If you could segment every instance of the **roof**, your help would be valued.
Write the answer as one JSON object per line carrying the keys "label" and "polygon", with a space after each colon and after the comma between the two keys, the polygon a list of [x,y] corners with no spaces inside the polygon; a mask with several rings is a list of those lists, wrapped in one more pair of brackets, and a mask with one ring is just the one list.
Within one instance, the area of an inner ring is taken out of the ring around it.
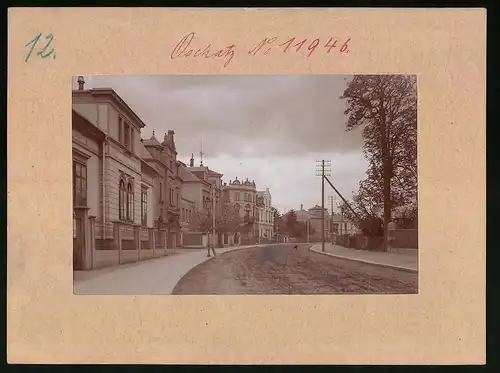
{"label": "roof", "polygon": [[143,139],[143,143],[145,146],[149,146],[154,147],[152,146],[161,147],[161,145],[159,141],[158,141],[153,132],[153,134],[150,139]]}
{"label": "roof", "polygon": [[73,95],[89,95],[87,94],[94,95],[109,95],[123,110],[125,112],[137,122],[141,128],[144,128],[146,125],[133,109],[129,105],[111,88],[95,88],[87,90],[73,90]]}
{"label": "roof", "polygon": [[203,181],[189,171],[188,167],[180,165],[179,164],[178,171],[179,177],[181,178],[183,182],[201,182]]}
{"label": "roof", "polygon": [[72,111],[72,122],[73,128],[90,136],[101,141],[102,141],[106,138],[106,134],[102,130],[92,123],[86,118],[73,109]]}
{"label": "roof", "polygon": [[143,143],[144,142],[140,142],[139,148],[140,152],[140,157],[144,159],[153,159],[153,157],[151,153],[147,150]]}

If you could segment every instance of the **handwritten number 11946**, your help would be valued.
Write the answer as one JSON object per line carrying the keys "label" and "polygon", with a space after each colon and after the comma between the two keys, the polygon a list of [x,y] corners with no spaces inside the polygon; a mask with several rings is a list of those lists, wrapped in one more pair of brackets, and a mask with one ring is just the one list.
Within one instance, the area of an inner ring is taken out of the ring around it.
{"label": "handwritten number 11946", "polygon": [[[52,33],[49,33],[45,38],[45,43],[43,47],[38,51],[36,55],[41,57],[43,59],[47,58],[51,56],[55,60],[55,50],[51,46],[53,39]],[[32,54],[42,35],[42,33],[38,33],[32,40],[25,44],[25,47],[29,47],[29,51],[25,58],[25,62],[28,62]]]}
{"label": "handwritten number 11946", "polygon": [[[309,58],[317,48],[321,46],[319,37],[309,42],[309,39],[297,40],[294,36],[283,43],[277,44],[277,48],[281,49],[284,54],[291,50],[298,52],[303,49],[307,49],[307,58]],[[277,37],[269,38],[266,37],[250,51],[247,53],[254,56],[262,49],[265,56],[271,51],[272,46],[276,41]],[[324,46],[323,46],[327,54],[330,53],[333,48],[337,48],[337,43],[343,43],[336,39],[330,37]],[[340,46],[339,53],[349,53],[348,43],[352,39],[349,38]]]}

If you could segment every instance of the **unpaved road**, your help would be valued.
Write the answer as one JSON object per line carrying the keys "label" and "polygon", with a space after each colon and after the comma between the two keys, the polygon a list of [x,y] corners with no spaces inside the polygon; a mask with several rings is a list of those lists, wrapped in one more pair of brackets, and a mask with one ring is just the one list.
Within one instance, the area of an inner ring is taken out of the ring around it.
{"label": "unpaved road", "polygon": [[309,245],[301,245],[298,251],[293,250],[293,245],[276,245],[238,250],[222,254],[194,268],[181,279],[174,289],[172,294],[310,294],[371,294],[375,293],[400,294],[414,294],[418,292],[418,274],[414,273],[346,260],[334,258],[308,251]]}

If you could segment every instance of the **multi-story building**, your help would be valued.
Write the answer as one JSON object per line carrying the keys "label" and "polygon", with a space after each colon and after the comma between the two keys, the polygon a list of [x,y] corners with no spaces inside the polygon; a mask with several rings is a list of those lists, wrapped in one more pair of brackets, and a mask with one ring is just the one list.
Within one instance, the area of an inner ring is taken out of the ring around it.
{"label": "multi-story building", "polygon": [[272,208],[271,194],[268,187],[265,191],[257,191],[256,204],[256,221],[259,241],[264,240],[271,240],[274,234],[274,216]]}
{"label": "multi-story building", "polygon": [[[229,180],[229,183],[224,183],[223,189],[228,201],[242,220],[248,224],[239,229],[234,238],[236,243],[245,242],[245,243],[255,241],[258,235],[257,228],[257,224],[255,224],[255,219],[257,211],[257,196],[256,185],[254,181],[249,181],[248,178],[242,182],[236,177],[234,181]],[[242,233],[244,237],[240,237]]]}
{"label": "multi-story building", "polygon": [[158,175],[155,199],[158,211],[156,212],[154,224],[157,229],[157,241],[162,243],[163,239],[161,231],[166,230],[167,249],[173,249],[180,243],[181,239],[180,208],[181,202],[181,188],[182,180],[179,174],[177,162],[177,153],[175,145],[174,134],[174,130],[169,130],[164,136],[162,144],[155,138],[154,131],[151,138],[142,141],[145,151],[142,155],[144,161],[146,161],[151,167],[155,169]]}
{"label": "multi-story building", "polygon": [[153,201],[154,191],[158,174],[156,170],[148,165],[141,157],[140,131],[145,125],[133,110],[110,88],[84,89],[85,80],[81,76],[78,80],[78,89],[73,91],[73,126],[72,130],[73,158],[74,237],[74,269],[88,269],[131,260],[131,250],[143,241],[146,251],[153,224],[154,209],[148,209]]}
{"label": "multi-story building", "polygon": [[[321,233],[322,219],[321,206],[316,205],[308,210],[304,210],[303,205],[301,205],[299,210],[296,211],[297,220],[305,223],[309,225],[310,232],[309,235],[309,239],[313,241],[321,240]],[[325,207],[324,211],[324,223],[325,239],[329,239],[330,233],[331,219],[327,209]]]}
{"label": "multi-story building", "polygon": [[[188,246],[203,246],[205,243],[207,229],[213,226],[213,216],[212,211],[215,206],[216,229],[219,228],[217,224],[222,213],[223,204],[222,191],[222,174],[218,173],[203,165],[197,166],[194,165],[194,155],[191,156],[189,167],[179,161],[180,174],[182,179],[182,195],[184,199],[190,201],[190,205],[195,215],[191,219],[191,223],[185,232],[183,241],[183,245]],[[231,241],[222,232],[218,232],[215,238],[214,245],[219,246],[227,244]],[[201,219],[207,220],[204,222],[199,220]]]}

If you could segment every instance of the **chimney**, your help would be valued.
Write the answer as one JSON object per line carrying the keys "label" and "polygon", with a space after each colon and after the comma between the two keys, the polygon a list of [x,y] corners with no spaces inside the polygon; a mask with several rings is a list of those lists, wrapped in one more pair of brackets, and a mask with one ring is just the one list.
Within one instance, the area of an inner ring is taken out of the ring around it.
{"label": "chimney", "polygon": [[168,136],[167,134],[168,140],[172,145],[174,142],[174,130],[168,130]]}
{"label": "chimney", "polygon": [[300,210],[303,210],[303,204],[300,205]]}
{"label": "chimney", "polygon": [[84,87],[85,81],[83,76],[78,76],[78,81],[77,79],[78,86],[78,90],[84,90]]}
{"label": "chimney", "polygon": [[190,159],[190,164],[189,162],[190,167],[194,167],[194,155],[192,152],[192,155]]}

